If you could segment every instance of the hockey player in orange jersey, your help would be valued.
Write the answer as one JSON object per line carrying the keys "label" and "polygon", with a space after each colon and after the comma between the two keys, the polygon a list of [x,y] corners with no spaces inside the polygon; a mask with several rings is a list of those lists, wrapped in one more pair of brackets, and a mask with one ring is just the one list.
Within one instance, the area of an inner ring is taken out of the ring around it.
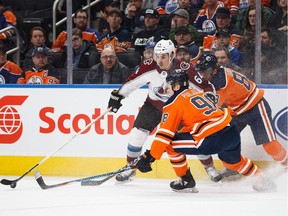
{"label": "hockey player in orange jersey", "polygon": [[[212,92],[201,92],[198,90],[188,88],[188,75],[183,70],[176,70],[167,75],[167,93],[171,96],[165,104],[163,108],[161,123],[151,146],[151,151],[147,150],[139,159],[135,166],[142,172],[148,172],[152,170],[151,163],[157,159],[158,161],[166,150],[177,176],[181,179],[170,183],[171,190],[182,192],[198,192],[196,185],[187,163],[186,154],[191,155],[203,155],[218,154],[219,159],[222,161],[224,166],[240,173],[246,176],[258,176],[257,181],[252,187],[257,191],[273,190],[275,186],[273,182],[262,175],[258,175],[261,171],[254,163],[247,158],[241,155],[241,145],[239,133],[235,125],[231,124],[232,117],[230,114],[230,108],[219,109],[217,105],[217,98]],[[182,124],[184,128],[177,132],[177,127]]]}
{"label": "hockey player in orange jersey", "polygon": [[[287,152],[275,137],[272,121],[271,109],[269,104],[264,97],[264,90],[257,87],[256,84],[248,79],[243,75],[231,69],[220,67],[217,62],[217,58],[212,53],[209,52],[203,53],[197,62],[196,68],[203,77],[208,80],[214,85],[219,101],[218,105],[221,106],[224,104],[232,109],[232,116],[240,133],[247,125],[249,125],[253,134],[256,144],[257,145],[261,145],[268,154],[277,162],[287,168]],[[230,172],[223,172],[224,177]]]}

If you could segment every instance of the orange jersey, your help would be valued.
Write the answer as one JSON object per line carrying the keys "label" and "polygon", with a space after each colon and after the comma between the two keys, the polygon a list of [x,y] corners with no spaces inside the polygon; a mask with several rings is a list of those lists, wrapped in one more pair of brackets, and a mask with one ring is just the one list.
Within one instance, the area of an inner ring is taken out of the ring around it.
{"label": "orange jersey", "polygon": [[[220,110],[215,103],[208,96],[208,92],[204,93],[196,89],[186,89],[177,95],[173,95],[167,102],[163,109],[162,119],[154,140],[151,147],[151,155],[156,159],[160,159],[166,148],[171,142],[181,122],[183,126],[180,132],[189,132],[194,140],[193,144],[187,142],[187,145],[192,145],[196,148],[201,145],[202,140],[212,134],[219,131],[228,125],[232,119],[229,109]],[[182,141],[180,145],[186,145]],[[177,145],[174,142],[173,145]]]}
{"label": "orange jersey", "polygon": [[257,87],[256,84],[248,79],[243,75],[229,68],[220,68],[218,72],[212,79],[210,82],[215,86],[216,92],[219,97],[219,106],[226,105],[232,109],[232,115],[239,115],[249,110],[253,107],[262,99],[264,94],[264,90]]}
{"label": "orange jersey", "polygon": [[[53,44],[51,48],[52,50],[55,49],[60,50],[58,51],[63,52],[63,47],[67,45],[67,33],[68,32],[64,31],[60,33],[57,38]],[[96,44],[98,41],[97,35],[92,32],[89,32],[83,31],[82,34],[83,41],[84,40],[90,41],[96,45]]]}
{"label": "orange jersey", "polygon": [[17,83],[20,84],[60,84],[60,80],[59,77],[53,76],[52,77],[50,73],[49,75],[49,70],[35,71],[30,70],[25,72],[23,77],[19,78]]}
{"label": "orange jersey", "polygon": [[[217,38],[216,35],[208,35],[203,38],[203,50],[206,51],[210,51],[214,49],[219,46],[217,42]],[[239,46],[240,41],[242,37],[241,35],[236,34],[232,34],[230,38],[230,46],[231,46],[237,49]]]}

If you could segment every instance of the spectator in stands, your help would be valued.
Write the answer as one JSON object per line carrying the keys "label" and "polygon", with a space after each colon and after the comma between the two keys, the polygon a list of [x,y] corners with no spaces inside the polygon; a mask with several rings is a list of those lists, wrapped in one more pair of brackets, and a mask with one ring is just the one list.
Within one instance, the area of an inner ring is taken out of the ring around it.
{"label": "spectator in stands", "polygon": [[189,24],[189,13],[184,9],[177,9],[172,15],[171,24],[171,28],[170,32],[169,37],[171,40],[174,40],[175,36],[175,29],[181,26],[188,26],[191,33],[192,37],[198,46],[202,46],[202,38],[195,27]]}
{"label": "spectator in stands", "polygon": [[261,60],[261,83],[270,84],[287,84],[287,45],[286,47],[275,39],[270,28],[264,27],[261,30],[261,55],[262,53]]}
{"label": "spectator in stands", "polygon": [[154,48],[156,44],[154,41],[147,41],[146,46],[145,44],[145,49],[143,53],[143,58],[141,59],[145,60],[148,59],[153,58],[154,52]]}
{"label": "spectator in stands", "polygon": [[216,17],[215,15],[217,10],[220,6],[217,0],[204,0],[205,4],[207,7],[200,11],[199,12],[196,19],[195,20],[193,25],[198,31],[202,32],[203,35],[212,34],[215,32],[216,28]]}
{"label": "spectator in stands", "polygon": [[[249,7],[240,11],[237,17],[235,28],[239,30],[243,33],[248,26],[249,28],[249,22],[250,22],[252,17],[250,16],[249,15],[250,11],[254,9],[255,11],[255,0],[249,0]],[[262,5],[261,6],[261,22],[262,26],[267,26],[271,22],[273,11],[269,8]],[[254,14],[254,20],[255,18],[255,12]]]}
{"label": "spectator in stands", "polygon": [[129,4],[127,7],[127,14],[125,11],[126,16],[124,20],[124,25],[123,27],[134,34],[136,34],[141,31],[144,30],[144,21],[143,12],[142,8],[143,0],[129,0]]}
{"label": "spectator in stands", "polygon": [[18,78],[21,76],[22,71],[20,67],[18,65],[11,61],[7,60],[7,56],[6,51],[4,47],[0,47],[0,84],[13,84],[17,83]]}
{"label": "spectator in stands", "polygon": [[[230,40],[230,45],[235,48],[238,48],[242,36],[238,30],[232,27],[231,22],[231,15],[230,10],[224,7],[221,7],[217,9],[216,14],[216,24],[217,30],[223,29],[224,28],[228,29],[231,35]],[[203,50],[206,51],[212,50],[218,46],[216,34],[212,34],[214,35],[208,35],[203,38]]]}
{"label": "spectator in stands", "polygon": [[[97,51],[95,46],[92,42],[84,40],[83,41],[83,36],[82,31],[77,28],[73,28],[75,29],[72,29],[72,39],[73,59],[73,69],[84,68],[91,68],[96,62],[96,55]],[[67,49],[64,49],[64,53],[65,59],[67,59],[66,57],[67,53]],[[65,69],[67,65],[67,61],[65,61],[64,66]]]}
{"label": "spectator in stands", "polygon": [[107,17],[107,21],[109,24],[109,29],[107,33],[102,36],[100,40],[101,40],[96,46],[99,52],[101,52],[107,45],[112,46],[115,51],[118,52],[123,52],[127,51],[127,49],[131,48],[131,38],[132,38],[131,34],[128,30],[121,27],[122,18],[122,14],[120,10],[117,8],[112,8],[108,13]]}
{"label": "spectator in stands", "polygon": [[192,64],[196,64],[196,62],[200,56],[201,54],[201,52],[198,47],[194,40],[192,32],[189,28],[188,26],[181,26],[175,29],[175,34],[173,42],[174,42],[177,48],[181,46],[185,46],[188,48],[191,58],[191,62]]}
{"label": "spectator in stands", "polygon": [[[153,58],[154,56],[154,48],[156,44],[154,41],[150,41],[148,40],[145,46],[145,47],[142,57],[141,55],[141,59],[142,61]],[[139,67],[140,65],[139,64],[137,65],[136,66],[134,70],[135,72]]]}
{"label": "spectator in stands", "polygon": [[231,68],[231,69],[241,73],[245,75],[243,69],[231,61],[230,53],[226,46],[217,46],[213,51],[213,53],[217,59],[217,61],[219,65],[227,68]]}
{"label": "spectator in stands", "polygon": [[271,28],[280,30],[287,33],[288,28],[287,25],[287,0],[277,0],[278,6],[275,11],[275,14],[272,15],[272,21],[270,23]]}
{"label": "spectator in stands", "polygon": [[48,60],[52,60],[50,49],[45,45],[45,32],[43,28],[39,26],[34,26],[30,32],[30,34],[31,40],[30,38],[31,43],[31,47],[25,55],[25,56],[22,68],[25,71],[32,67],[33,63],[32,58],[32,53],[35,48],[40,47],[41,47],[49,49],[48,56]]}
{"label": "spectator in stands", "polygon": [[223,28],[223,29],[218,30],[216,34],[217,39],[217,43],[219,46],[223,46],[227,48],[230,54],[230,57],[231,61],[237,65],[239,65],[241,60],[241,54],[239,50],[231,46],[230,43],[231,34],[230,34],[228,29]]}
{"label": "spectator in stands", "polygon": [[49,64],[48,63],[48,54],[49,50],[46,48],[40,47],[38,47],[33,50],[32,56],[33,64],[34,62],[33,67],[26,71],[23,71],[21,76],[16,83],[21,84],[60,84],[61,75],[60,74],[54,67]]}
{"label": "spectator in stands", "polygon": [[[77,28],[82,31],[84,41],[85,40],[90,41],[94,43],[95,44],[98,42],[100,35],[96,30],[87,27],[88,17],[88,13],[86,10],[80,9],[75,12],[75,16],[73,19],[76,28]],[[64,47],[67,45],[67,33],[68,32],[64,31],[60,33],[54,42],[51,48],[54,51],[59,52],[63,52]]]}
{"label": "spectator in stands", "polygon": [[[0,0],[0,30],[10,26],[16,27],[17,23],[16,17],[14,13],[12,11],[10,7],[6,7],[5,1],[4,0]],[[14,34],[14,32],[13,30],[9,30],[0,34],[0,46],[4,46],[8,48],[9,44],[9,40],[11,39]]]}
{"label": "spectator in stands", "polygon": [[145,46],[148,41],[152,41],[156,43],[162,39],[168,39],[169,35],[167,31],[160,26],[159,25],[159,14],[156,9],[146,9],[144,12],[144,16],[145,30],[141,31],[134,36],[132,41],[132,45],[135,49],[135,51],[139,52],[142,57],[143,53]]}
{"label": "spectator in stands", "polygon": [[179,46],[176,51],[176,59],[187,62],[188,63],[192,62],[191,61],[191,55],[189,50],[188,47],[184,46]]}
{"label": "spectator in stands", "polygon": [[243,36],[241,42],[240,40],[239,49],[241,51],[249,51],[253,50],[254,52],[255,44],[255,26],[256,22],[255,20],[256,12],[255,8],[249,8],[249,11],[247,15],[248,17],[247,22],[245,26]]}
{"label": "spectator in stands", "polygon": [[98,30],[101,36],[106,33],[108,32],[109,28],[109,23],[107,21],[108,12],[112,9],[116,8],[120,9],[121,2],[119,1],[121,0],[106,0],[105,3],[105,7],[103,11],[100,11],[101,15],[101,19],[99,21],[99,26]]}
{"label": "spectator in stands", "polygon": [[101,62],[93,66],[89,71],[84,80],[83,84],[122,84],[130,74],[131,73],[129,69],[124,65],[118,61],[115,50],[109,47],[102,50],[100,60]]}

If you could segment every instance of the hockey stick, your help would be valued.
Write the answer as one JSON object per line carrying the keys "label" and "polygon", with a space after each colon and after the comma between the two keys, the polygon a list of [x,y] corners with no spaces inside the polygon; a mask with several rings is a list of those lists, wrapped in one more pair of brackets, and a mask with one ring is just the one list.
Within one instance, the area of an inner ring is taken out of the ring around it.
{"label": "hockey stick", "polygon": [[15,188],[17,184],[17,182],[21,180],[21,179],[32,171],[37,167],[44,163],[47,160],[63,148],[68,144],[76,137],[82,133],[105,115],[113,108],[111,107],[110,107],[103,113],[98,117],[92,121],[81,130],[72,137],[65,143],[55,151],[49,155],[47,156],[35,165],[21,176],[18,178],[14,180],[2,179],[0,182],[1,184],[6,185],[10,185],[11,188]]}
{"label": "hockey stick", "polygon": [[81,186],[98,186],[102,184],[110,179],[116,175],[117,174],[112,174],[114,175],[111,175],[101,180],[90,180],[81,182]]}
{"label": "hockey stick", "polygon": [[[131,169],[130,165],[127,165],[115,171],[110,172],[98,175],[82,178],[68,181],[56,184],[51,185],[47,185],[44,181],[44,180],[40,172],[38,171],[37,170],[34,174],[34,176],[36,180],[39,185],[43,190],[48,189],[54,188],[67,185],[72,183],[79,182],[83,183],[83,182],[92,180],[98,178],[107,177],[102,180],[96,181],[94,182],[98,182],[98,185],[100,185],[108,180],[117,174]],[[97,185],[97,183],[94,184]]]}

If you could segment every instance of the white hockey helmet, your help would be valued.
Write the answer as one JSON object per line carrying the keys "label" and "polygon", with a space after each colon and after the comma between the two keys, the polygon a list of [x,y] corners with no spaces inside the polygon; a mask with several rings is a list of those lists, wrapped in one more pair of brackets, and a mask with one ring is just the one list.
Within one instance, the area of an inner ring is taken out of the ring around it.
{"label": "white hockey helmet", "polygon": [[163,39],[156,43],[156,44],[154,48],[154,54],[166,54],[166,53],[173,56],[175,53],[175,48],[174,43],[170,40],[165,40]]}

